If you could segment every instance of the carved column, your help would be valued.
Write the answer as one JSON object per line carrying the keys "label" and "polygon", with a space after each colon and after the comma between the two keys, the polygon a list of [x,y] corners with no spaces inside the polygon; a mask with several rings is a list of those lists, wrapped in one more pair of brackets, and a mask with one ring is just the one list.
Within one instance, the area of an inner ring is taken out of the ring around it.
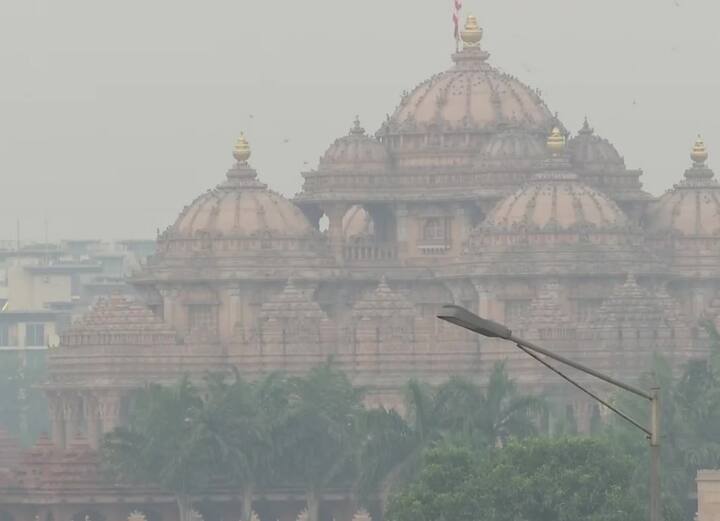
{"label": "carved column", "polygon": [[235,338],[241,341],[245,341],[245,328],[243,312],[241,298],[242,292],[239,285],[235,285],[229,289],[229,307],[228,314],[230,318],[230,323],[232,335]]}
{"label": "carved column", "polygon": [[48,393],[48,401],[51,424],[51,438],[54,445],[59,448],[64,448],[66,445],[65,433],[64,410],[62,404],[62,400],[59,394],[55,393]]}
{"label": "carved column", "polygon": [[121,398],[119,392],[106,392],[97,397],[97,406],[100,423],[100,427],[102,434],[104,434],[112,431],[119,425],[119,421]]}
{"label": "carved column", "polygon": [[67,393],[62,395],[62,403],[64,422],[64,428],[65,446],[69,446],[75,439],[77,434],[81,432],[81,415],[82,417],[81,402],[79,396],[74,393]]}
{"label": "carved column", "polygon": [[408,247],[407,240],[408,242],[407,232],[408,218],[409,212],[407,207],[404,203],[397,206],[395,213],[396,219],[398,249],[401,256],[407,255]]}
{"label": "carved column", "polygon": [[343,218],[348,208],[347,204],[341,203],[331,204],[324,208],[329,221],[328,234],[333,252],[337,261],[342,263],[344,256],[344,251]]}
{"label": "carved column", "polygon": [[494,296],[489,286],[485,283],[478,281],[473,282],[478,295],[478,315],[482,317],[491,319],[495,318],[493,315],[493,304]]}
{"label": "carved column", "polygon": [[158,289],[162,298],[163,304],[163,317],[164,321],[172,325],[176,325],[175,321],[176,310],[175,310],[178,291],[167,287]]}
{"label": "carved column", "polygon": [[97,400],[93,394],[88,393],[83,396],[83,402],[84,414],[86,425],[86,433],[89,444],[94,449],[99,448],[100,436],[99,416]]}

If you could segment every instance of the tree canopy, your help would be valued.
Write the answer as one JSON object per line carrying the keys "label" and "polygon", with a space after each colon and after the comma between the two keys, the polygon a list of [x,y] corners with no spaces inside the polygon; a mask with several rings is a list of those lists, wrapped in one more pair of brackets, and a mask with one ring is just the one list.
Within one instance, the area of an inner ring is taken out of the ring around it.
{"label": "tree canopy", "polygon": [[584,438],[535,438],[522,441],[511,441],[506,446],[483,452],[452,444],[446,444],[429,450],[418,479],[391,500],[387,515],[389,521],[547,521],[576,521],[580,519],[596,521],[643,520],[643,510],[631,488],[631,471],[635,462],[629,457],[618,452],[606,441]]}

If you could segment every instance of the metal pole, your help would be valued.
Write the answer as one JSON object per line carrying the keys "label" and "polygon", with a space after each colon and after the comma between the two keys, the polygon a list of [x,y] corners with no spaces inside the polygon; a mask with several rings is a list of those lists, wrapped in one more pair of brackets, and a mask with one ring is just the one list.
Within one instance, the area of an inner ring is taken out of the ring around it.
{"label": "metal pole", "polygon": [[660,458],[660,391],[658,387],[651,388],[651,399],[650,404],[651,410],[650,461],[650,521],[661,521],[661,501]]}
{"label": "metal pole", "polygon": [[526,348],[541,354],[601,380],[639,396],[652,401],[652,395],[636,387],[611,377],[584,365],[557,354],[520,338],[511,335],[506,339]]}
{"label": "metal pole", "polygon": [[613,407],[609,408],[647,434],[650,442],[650,503],[649,515],[650,521],[661,521],[660,445],[660,400],[659,387],[655,386],[648,392],[604,374],[591,368],[512,335],[512,331],[505,326],[480,317],[468,310],[456,305],[444,305],[438,318],[490,338],[498,338],[513,342],[522,350],[540,362],[601,403],[607,405],[604,401],[552,367],[534,353],[540,354],[646,399],[650,402],[651,410],[650,428],[646,429],[620,411]]}

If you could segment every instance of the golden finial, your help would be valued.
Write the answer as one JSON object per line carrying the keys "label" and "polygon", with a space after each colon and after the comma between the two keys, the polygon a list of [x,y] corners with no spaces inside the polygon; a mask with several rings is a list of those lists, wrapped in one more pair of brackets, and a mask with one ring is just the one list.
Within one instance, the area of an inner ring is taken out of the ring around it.
{"label": "golden finial", "polygon": [[548,151],[554,156],[558,155],[564,150],[565,146],[565,137],[560,131],[558,127],[554,127],[552,131],[548,137],[546,144]]}
{"label": "golden finial", "polygon": [[482,38],[483,33],[482,28],[479,27],[477,19],[474,15],[468,15],[464,29],[460,34],[462,40],[465,48],[478,46]]}
{"label": "golden finial", "polygon": [[233,149],[233,155],[235,159],[239,162],[246,162],[249,158],[251,154],[250,146],[243,133],[241,133]]}
{"label": "golden finial", "polygon": [[704,164],[708,157],[708,153],[704,141],[700,135],[698,135],[690,154],[691,158],[695,164]]}

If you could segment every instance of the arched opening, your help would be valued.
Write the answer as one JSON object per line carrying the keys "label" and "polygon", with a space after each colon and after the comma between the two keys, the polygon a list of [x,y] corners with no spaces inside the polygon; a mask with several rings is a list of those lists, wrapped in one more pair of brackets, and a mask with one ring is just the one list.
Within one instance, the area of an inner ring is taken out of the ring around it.
{"label": "arched opening", "polygon": [[375,224],[369,212],[360,205],[353,205],[345,214],[342,221],[343,229],[343,233],[346,239],[365,238],[371,237],[375,235]]}
{"label": "arched opening", "polygon": [[438,218],[429,218],[424,221],[422,235],[423,241],[430,243],[433,242],[443,242],[446,237],[446,229],[445,220]]}
{"label": "arched opening", "polygon": [[321,232],[326,232],[329,228],[329,218],[324,212],[321,217],[318,219],[317,224],[317,229]]}

